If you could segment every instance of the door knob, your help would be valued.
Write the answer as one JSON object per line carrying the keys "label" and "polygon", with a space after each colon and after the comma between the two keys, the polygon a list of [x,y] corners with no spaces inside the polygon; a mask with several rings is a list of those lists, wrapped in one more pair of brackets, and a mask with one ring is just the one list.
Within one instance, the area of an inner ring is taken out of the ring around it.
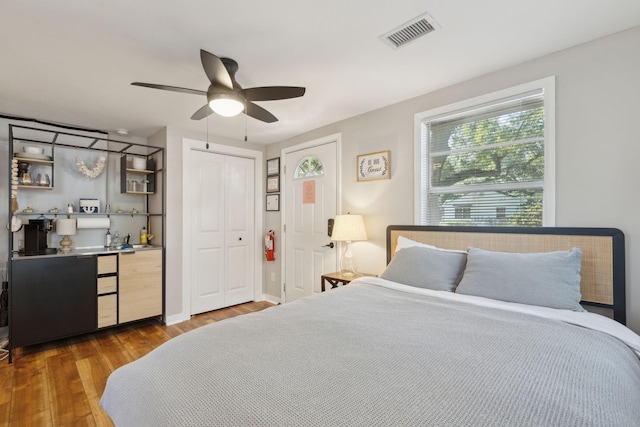
{"label": "door knob", "polygon": [[325,247],[334,248],[334,246],[335,246],[333,242],[328,243],[330,244],[324,245],[322,246]]}

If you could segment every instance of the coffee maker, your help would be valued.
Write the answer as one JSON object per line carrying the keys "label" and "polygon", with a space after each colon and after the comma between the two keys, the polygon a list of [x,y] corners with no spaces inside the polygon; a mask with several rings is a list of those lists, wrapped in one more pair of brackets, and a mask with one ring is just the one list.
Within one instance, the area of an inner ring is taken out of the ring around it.
{"label": "coffee maker", "polygon": [[53,254],[57,252],[56,248],[47,248],[47,242],[48,232],[51,230],[52,226],[51,220],[45,218],[43,219],[35,219],[29,220],[29,223],[24,225],[24,255],[38,255]]}

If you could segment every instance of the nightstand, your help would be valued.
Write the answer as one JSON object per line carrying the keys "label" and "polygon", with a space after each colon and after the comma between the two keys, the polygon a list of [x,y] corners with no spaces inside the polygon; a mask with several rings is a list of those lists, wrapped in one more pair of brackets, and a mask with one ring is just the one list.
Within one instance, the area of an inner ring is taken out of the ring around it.
{"label": "nightstand", "polygon": [[338,287],[338,283],[345,285],[358,278],[368,276],[374,276],[366,273],[357,273],[350,275],[345,275],[340,272],[334,272],[332,273],[327,273],[321,276],[321,292],[325,292],[325,283],[328,282],[331,284],[331,289]]}

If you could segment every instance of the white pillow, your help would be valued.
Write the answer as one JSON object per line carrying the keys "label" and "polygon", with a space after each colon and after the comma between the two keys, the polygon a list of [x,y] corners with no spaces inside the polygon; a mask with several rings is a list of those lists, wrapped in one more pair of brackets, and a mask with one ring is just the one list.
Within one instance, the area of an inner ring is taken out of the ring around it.
{"label": "white pillow", "polygon": [[463,253],[466,254],[467,252],[463,250],[453,250],[440,248],[435,246],[419,242],[406,238],[402,236],[398,236],[397,241],[395,252],[396,254],[400,250],[405,248],[414,247],[425,247],[430,249],[434,249],[447,252]]}

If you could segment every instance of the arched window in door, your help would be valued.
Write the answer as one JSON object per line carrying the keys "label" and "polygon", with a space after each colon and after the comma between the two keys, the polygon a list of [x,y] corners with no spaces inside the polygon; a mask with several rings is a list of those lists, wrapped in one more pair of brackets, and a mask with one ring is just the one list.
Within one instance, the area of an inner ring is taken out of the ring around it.
{"label": "arched window in door", "polygon": [[301,179],[313,177],[324,176],[324,169],[322,163],[318,157],[312,155],[304,158],[300,161],[295,171],[294,175],[294,179]]}

